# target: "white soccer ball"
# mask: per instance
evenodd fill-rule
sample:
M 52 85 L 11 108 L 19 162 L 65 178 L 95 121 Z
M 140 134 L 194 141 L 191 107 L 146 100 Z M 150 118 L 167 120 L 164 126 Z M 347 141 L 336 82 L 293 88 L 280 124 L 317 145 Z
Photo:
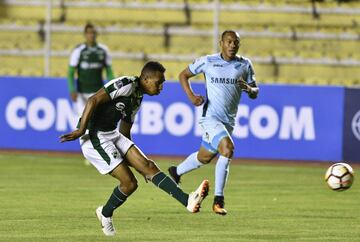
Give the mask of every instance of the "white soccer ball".
M 325 180 L 330 189 L 337 191 L 342 191 L 346 190 L 352 186 L 354 179 L 354 172 L 351 166 L 345 163 L 338 163 L 331 165 L 327 170 L 325 174 Z

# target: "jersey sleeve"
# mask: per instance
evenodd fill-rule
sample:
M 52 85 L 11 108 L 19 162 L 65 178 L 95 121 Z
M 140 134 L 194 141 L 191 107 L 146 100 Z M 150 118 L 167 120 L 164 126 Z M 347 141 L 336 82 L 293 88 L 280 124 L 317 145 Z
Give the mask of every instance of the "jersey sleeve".
M 72 51 L 74 52 L 72 52 L 70 57 L 69 66 L 73 67 L 77 67 L 79 63 L 81 50 L 80 48 L 77 48 Z
M 123 96 L 127 97 L 127 96 L 131 95 L 134 90 L 134 84 L 132 81 L 127 78 L 116 78 L 105 84 L 104 88 L 105 90 L 109 95 L 112 100 L 117 98 L 118 97 Z
M 256 84 L 256 79 L 254 69 L 252 64 L 250 60 L 249 60 L 247 69 L 247 73 L 246 82 L 249 84 Z
M 103 45 L 100 46 L 104 49 L 105 53 L 105 66 L 111 66 L 112 62 L 112 58 L 111 57 L 110 52 L 107 46 Z
M 188 66 L 189 71 L 195 75 L 199 74 L 200 73 L 205 72 L 205 70 L 207 63 L 207 58 L 206 56 L 202 56 L 202 57 L 196 59 L 193 63 Z

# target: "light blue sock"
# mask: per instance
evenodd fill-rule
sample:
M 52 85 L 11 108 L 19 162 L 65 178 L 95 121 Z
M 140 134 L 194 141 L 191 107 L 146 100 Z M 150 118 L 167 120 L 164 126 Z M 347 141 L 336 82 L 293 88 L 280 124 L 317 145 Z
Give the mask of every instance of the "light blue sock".
M 188 156 L 181 164 L 177 166 L 177 173 L 178 175 L 182 175 L 191 171 L 198 168 L 204 164 L 199 161 L 198 162 L 197 156 L 198 152 L 195 152 Z
M 224 189 L 229 173 L 229 166 L 231 159 L 223 156 L 219 156 L 218 160 L 216 164 L 215 173 L 215 191 L 214 195 L 217 196 L 224 196 Z

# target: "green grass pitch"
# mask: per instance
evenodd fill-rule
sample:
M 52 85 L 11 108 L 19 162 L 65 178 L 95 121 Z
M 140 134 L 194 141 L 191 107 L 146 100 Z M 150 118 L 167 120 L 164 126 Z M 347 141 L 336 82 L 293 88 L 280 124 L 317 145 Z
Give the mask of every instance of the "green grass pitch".
M 327 188 L 323 178 L 326 166 L 312 165 L 262 164 L 256 163 L 232 164 L 226 192 L 226 207 L 229 213 L 224 217 L 214 214 L 211 209 L 214 179 L 214 165 L 211 164 L 183 177 L 182 188 L 188 192 L 196 188 L 203 178 L 209 178 L 211 185 L 210 195 L 204 202 L 200 214 L 191 214 L 176 201 L 150 183 L 146 184 L 142 176 L 136 173 L 140 187 L 114 215 L 114 223 L 118 234 L 112 238 L 108 238 L 103 235 L 94 213 L 96 207 L 104 203 L 117 183 L 112 177 L 99 175 L 93 167 L 84 166 L 81 156 L 50 156 L 45 155 L 0 153 L 0 241 L 176 241 L 227 241 L 360 241 L 360 188 L 356 178 L 352 188 L 344 192 L 334 192 Z M 166 160 L 157 161 L 163 171 L 174 162 Z

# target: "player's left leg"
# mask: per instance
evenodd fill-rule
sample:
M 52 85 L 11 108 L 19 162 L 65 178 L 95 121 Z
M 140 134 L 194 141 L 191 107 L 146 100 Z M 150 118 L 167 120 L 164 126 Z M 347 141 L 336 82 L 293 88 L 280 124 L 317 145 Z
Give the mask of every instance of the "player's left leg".
M 189 195 L 181 190 L 173 180 L 168 176 L 163 173 L 153 161 L 149 159 L 134 145 L 126 153 L 126 159 L 132 167 L 133 167 L 139 172 L 148 180 L 167 193 L 173 197 L 187 208 L 191 212 L 195 213 L 200 210 L 200 206 L 203 200 L 208 194 L 209 184 L 207 180 L 204 180 L 200 185 L 197 190 Z
M 121 205 L 127 200 L 127 197 L 131 195 L 137 188 L 137 181 L 134 175 L 127 165 L 126 166 L 126 162 L 123 162 L 117 166 L 114 170 L 110 172 L 110 175 L 119 180 L 120 184 L 114 188 L 113 192 L 103 209 L 103 213 L 105 217 L 110 217 L 113 215 L 113 211 Z
M 224 191 L 225 185 L 227 181 L 229 173 L 229 167 L 234 151 L 234 145 L 232 140 L 230 136 L 228 136 L 223 138 L 220 142 L 218 146 L 218 150 L 220 155 L 216 164 L 215 173 L 215 191 L 214 195 L 213 211 L 218 214 L 226 216 L 227 212 L 224 207 L 225 206 L 224 197 Z

